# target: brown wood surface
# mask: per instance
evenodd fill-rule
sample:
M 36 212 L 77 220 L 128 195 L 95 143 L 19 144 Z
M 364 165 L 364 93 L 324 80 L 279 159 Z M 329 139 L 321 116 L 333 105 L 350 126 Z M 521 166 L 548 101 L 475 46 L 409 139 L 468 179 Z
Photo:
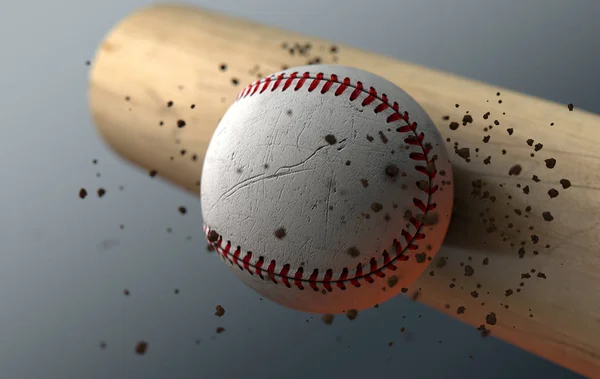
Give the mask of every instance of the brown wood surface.
M 197 193 L 204 154 L 220 118 L 242 87 L 266 74 L 315 61 L 344 64 L 366 69 L 393 81 L 418 101 L 435 121 L 447 143 L 455 169 L 456 204 L 453 219 L 444 247 L 410 292 L 417 300 L 474 326 L 483 326 L 493 335 L 589 377 L 600 377 L 600 153 L 600 117 L 577 109 L 569 110 L 566 104 L 558 104 L 346 46 L 333 47 L 329 42 L 185 6 L 157 5 L 131 15 L 110 32 L 97 51 L 91 71 L 89 89 L 90 109 L 101 136 L 119 156 L 185 189 Z M 522 168 L 519 175 L 508 174 L 517 163 Z M 462 124 L 467 111 L 474 121 Z M 545 220 L 543 212 L 550 212 L 552 221 Z M 456 131 L 449 127 L 452 121 L 459 123 Z M 177 120 L 185 120 L 185 127 L 177 127 Z M 465 149 L 469 148 L 470 160 L 464 158 Z

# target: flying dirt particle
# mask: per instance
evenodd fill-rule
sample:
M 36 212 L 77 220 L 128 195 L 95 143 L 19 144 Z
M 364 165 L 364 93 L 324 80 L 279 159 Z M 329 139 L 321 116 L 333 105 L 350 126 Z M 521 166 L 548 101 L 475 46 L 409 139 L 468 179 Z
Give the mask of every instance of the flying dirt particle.
M 386 168 L 386 174 L 391 177 L 397 177 L 400 171 L 397 166 L 393 165 L 388 165 Z
M 513 166 L 512 166 L 509 171 L 508 174 L 511 176 L 515 175 L 519 175 L 521 173 L 522 169 L 523 168 L 519 165 L 517 164 Z
M 151 177 L 155 177 L 157 175 L 157 171 L 155 170 L 150 170 L 149 172 L 149 176 Z
M 101 341 L 99 344 L 99 347 L 103 350 L 105 350 L 107 347 L 107 343 L 105 341 Z
M 358 311 L 355 309 L 349 309 L 348 311 L 347 309 L 346 315 L 349 320 L 355 320 L 358 314 Z
M 349 248 L 348 248 L 347 252 L 350 256 L 355 258 L 359 256 L 360 255 L 360 251 L 354 246 Z
M 482 263 L 483 265 L 487 265 L 489 264 L 489 260 L 487 257 L 483 259 Z
M 570 102 L 567 106 L 569 110 L 569 111 L 573 111 L 574 107 L 575 106 L 571 103 Z
M 447 263 L 447 259 L 444 257 L 438 257 L 436 260 L 436 267 L 439 268 L 443 268 Z
M 239 80 L 236 78 L 232 78 L 231 81 L 234 86 L 237 86 L 239 84 Z
M 543 219 L 548 222 L 552 221 L 554 218 L 550 212 L 546 211 L 547 212 L 543 212 L 542 215 Z
M 468 265 L 465 265 L 464 268 L 464 275 L 467 276 L 472 276 L 474 274 L 474 270 L 472 266 Z
M 461 148 L 457 150 L 456 149 L 456 154 L 460 157 L 466 160 L 468 160 L 470 157 L 470 149 L 468 148 Z
M 382 131 L 379 131 L 380 140 L 385 144 L 389 142 L 388 138 L 385 135 Z
M 429 188 L 429 182 L 425 180 L 419 180 L 421 181 L 417 181 L 417 187 L 422 191 L 427 191 Z
M 546 275 L 542 272 L 538 272 L 537 277 L 545 279 L 547 279 Z
M 556 189 L 552 188 L 553 189 L 548 190 L 548 194 L 550 198 L 554 198 L 558 196 L 559 194 L 559 193 Z
M 350 159 L 349 161 L 348 159 L 345 163 L 346 166 L 349 166 L 351 163 Z
M 570 187 L 571 185 L 570 181 L 567 179 L 562 179 L 558 182 L 562 185 L 563 189 L 566 189 Z
M 130 291 L 128 289 L 124 289 L 123 292 L 123 293 L 125 296 L 129 296 L 130 295 Z
M 534 234 L 533 234 L 529 237 L 531 237 L 531 240 L 533 244 L 537 244 L 539 241 L 539 236 L 538 236 Z
M 216 308 L 215 314 L 217 317 L 221 317 L 225 314 L 225 310 L 221 305 L 217 305 Z
M 509 135 L 512 135 L 514 131 L 514 129 L 512 128 L 508 128 L 507 131 Z
M 496 314 L 492 312 L 486 316 L 486 323 L 490 325 L 495 325 L 497 322 Z
M 474 290 L 475 291 L 473 291 L 470 293 L 473 298 L 478 298 L 479 294 L 478 292 Z
M 529 139 L 525 142 L 530 146 L 533 146 L 534 141 L 533 139 Z
M 483 137 L 483 141 L 484 143 L 488 143 L 491 137 L 492 136 L 488 135 Z
M 136 344 L 135 349 L 136 354 L 140 355 L 144 355 L 147 351 L 148 347 L 148 343 L 144 341 L 140 341 Z
M 177 294 L 175 295 L 179 294 L 180 290 L 176 288 L 175 290 L 174 288 L 174 294 Z
M 454 105 L 456 106 L 454 107 L 459 108 L 460 105 L 458 103 Z
M 459 126 L 460 125 L 456 122 L 452 122 L 449 124 L 449 128 L 452 130 L 457 130 Z
M 444 116 L 443 115 L 442 120 L 446 120 L 445 121 L 450 119 L 450 116 Z
M 415 258 L 418 263 L 424 263 L 427 259 L 427 254 L 423 252 L 415 254 Z
M 216 329 L 216 333 L 219 334 L 223 333 L 225 330 L 225 328 L 223 327 L 217 327 Z
M 512 295 L 513 294 L 513 290 L 512 289 L 509 289 L 505 290 L 505 296 L 507 297 Z
M 180 120 L 177 121 L 177 124 L 178 128 L 182 128 L 186 126 L 186 122 L 185 121 L 180 119 Z
M 195 104 L 191 104 L 190 107 L 191 109 L 195 109 L 196 104 L 195 106 Z
M 223 64 L 220 64 L 219 69 L 222 71 L 226 71 L 227 69 L 227 65 L 225 63 L 221 63 Z
M 398 279 L 396 275 L 392 275 L 394 276 L 389 277 L 387 281 L 389 288 L 393 288 L 398 282 Z
M 437 212 L 431 212 L 431 211 L 424 214 L 420 214 L 416 217 L 418 221 L 422 223 L 425 226 L 430 226 L 435 225 L 437 224 L 439 220 L 439 216 Z
M 331 145 L 337 143 L 337 139 L 333 135 L 329 134 L 324 137 L 325 141 Z
M 490 112 L 486 112 L 483 116 L 484 117 L 482 118 L 487 120 L 489 117 L 491 113 Z
M 488 157 L 484 159 L 483 163 L 486 165 L 490 164 L 491 162 L 491 156 L 488 156 Z
M 534 148 L 534 149 L 536 152 L 542 149 L 543 148 L 543 144 L 539 143 L 535 145 Z
M 550 158 L 545 160 L 546 166 L 546 167 L 550 169 L 554 168 L 556 164 L 556 160 L 554 158 Z
M 81 188 L 79 192 L 79 196 L 81 199 L 85 199 L 87 196 L 87 191 L 83 188 Z
M 464 314 L 466 309 L 464 306 L 459 306 L 457 309 L 457 314 Z
M 286 236 L 286 229 L 283 227 L 279 227 L 274 233 L 275 237 L 281 240 L 282 239 Z
M 540 180 L 538 176 L 537 175 L 533 175 L 532 178 L 533 181 L 537 183 L 538 182 L 540 182 Z
M 106 193 L 106 190 L 104 188 L 100 188 L 97 190 L 97 194 L 99 198 L 103 197 Z
M 470 123 L 473 123 L 473 119 L 471 115 L 465 114 L 467 115 L 463 116 L 462 122 L 463 126 L 465 126 Z
M 219 234 L 214 230 L 211 230 L 208 235 L 208 241 L 212 243 L 217 242 L 219 238 Z
M 187 213 L 187 209 L 183 206 L 182 206 L 178 207 L 178 209 L 179 213 L 183 215 Z
M 382 210 L 383 209 L 383 205 L 381 203 L 373 202 L 370 207 L 372 211 L 376 213 Z

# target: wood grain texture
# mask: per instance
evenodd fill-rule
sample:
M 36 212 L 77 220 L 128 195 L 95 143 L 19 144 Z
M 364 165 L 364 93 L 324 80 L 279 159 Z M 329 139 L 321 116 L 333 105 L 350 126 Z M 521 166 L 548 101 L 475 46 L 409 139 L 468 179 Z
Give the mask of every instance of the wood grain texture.
M 456 204 L 452 224 L 443 248 L 408 294 L 420 301 L 476 327 L 484 326 L 490 334 L 589 377 L 600 377 L 600 152 L 600 117 L 583 111 L 470 80 L 345 46 L 333 50 L 328 42 L 194 8 L 157 5 L 131 15 L 111 31 L 98 50 L 91 69 L 89 89 L 90 108 L 99 132 L 107 144 L 123 158 L 185 189 L 197 193 L 204 154 L 215 127 L 237 93 L 250 82 L 283 68 L 304 65 L 319 58 L 321 63 L 339 63 L 365 69 L 389 79 L 413 96 L 435 121 L 447 143 L 455 169 Z M 510 168 L 518 164 L 522 169 L 519 175 L 509 175 Z M 462 124 L 467 111 L 474 121 Z M 550 212 L 554 220 L 546 221 L 542 212 Z M 448 127 L 453 120 L 460 125 L 455 131 Z M 554 198 L 548 194 L 553 188 L 559 192 Z M 464 159 L 465 153 L 468 147 L 471 159 Z M 187 123 L 178 128 L 178 119 Z

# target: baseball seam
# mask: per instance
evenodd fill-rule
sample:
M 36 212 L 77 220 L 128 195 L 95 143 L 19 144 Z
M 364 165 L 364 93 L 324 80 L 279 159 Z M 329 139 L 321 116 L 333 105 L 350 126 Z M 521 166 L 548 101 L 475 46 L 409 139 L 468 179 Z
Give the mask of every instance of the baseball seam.
M 424 224 L 412 214 L 409 222 L 417 229 L 413 235 L 403 228 L 399 232 L 406 242 L 402 244 L 396 237 L 393 242 L 395 255 L 392 259 L 386 249 L 382 253 L 383 262 L 380 266 L 375 257 L 370 258 L 367 271 L 360 262 L 352 275 L 346 266 L 335 279 L 333 269 L 327 269 L 320 272 L 316 268 L 307 278 L 302 267 L 298 267 L 294 273 L 289 263 L 279 267 L 275 260 L 271 260 L 265 269 L 266 260 L 263 256 L 255 257 L 250 250 L 243 254 L 239 246 L 232 252 L 232 241 L 224 241 L 222 236 L 205 224 L 203 230 L 209 242 L 217 251 L 223 259 L 252 275 L 256 275 L 263 280 L 269 280 L 276 284 L 280 282 L 290 289 L 292 285 L 301 290 L 305 290 L 305 283 L 315 291 L 319 291 L 319 283 L 326 291 L 333 291 L 333 285 L 344 291 L 348 283 L 355 287 L 361 287 L 360 281 L 374 283 L 373 276 L 386 277 L 385 270 L 396 271 L 395 261 L 408 261 L 407 251 L 420 248 L 414 243 L 425 238 L 425 234 L 420 232 Z M 317 73 L 314 77 L 308 72 L 303 73 L 293 72 L 294 73 L 268 77 L 251 84 L 241 91 L 236 98 L 236 102 L 246 97 L 264 93 L 271 85 L 271 93 L 280 87 L 282 92 L 291 88 L 297 92 L 309 82 L 308 91 L 313 92 L 322 82 L 321 95 L 329 92 L 336 83 L 338 85 L 334 95 L 339 96 L 351 89 L 349 100 L 354 101 L 362 94 L 368 94 L 360 106 L 365 107 L 377 101 L 380 103 L 372 110 L 377 114 L 389 108 L 394 111 L 386 119 L 387 125 L 402 121 L 406 123 L 395 130 L 400 133 L 412 133 L 404 142 L 421 148 L 422 153 L 410 153 L 409 158 L 416 162 L 414 168 L 418 172 L 427 176 L 428 187 L 416 186 L 427 195 L 427 203 L 417 198 L 412 199 L 414 206 L 422 212 L 423 217 L 437 206 L 432 200 L 439 186 L 432 186 L 432 181 L 436 175 L 436 170 L 431 170 L 427 166 L 435 161 L 427 156 L 431 149 L 423 144 L 424 132 L 417 133 L 417 123 L 410 121 L 408 112 L 401 113 L 397 102 L 391 103 L 385 94 L 379 95 L 375 88 L 365 89 L 360 81 L 354 83 L 347 77 L 341 79 L 333 73 L 326 79 L 324 73 Z M 297 81 L 296 85 L 292 87 L 293 81 Z

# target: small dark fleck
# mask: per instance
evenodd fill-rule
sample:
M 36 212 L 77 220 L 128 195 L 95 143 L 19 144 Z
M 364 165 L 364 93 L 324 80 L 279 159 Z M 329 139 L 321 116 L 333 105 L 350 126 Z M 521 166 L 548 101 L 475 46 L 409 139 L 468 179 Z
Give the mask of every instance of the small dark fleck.
M 415 258 L 418 263 L 424 263 L 427 259 L 427 254 L 423 252 L 415 255 Z
M 488 157 L 484 159 L 483 163 L 487 165 L 491 163 L 491 156 L 488 156 Z
M 470 155 L 470 149 L 468 148 L 461 148 L 456 151 L 456 153 L 457 155 L 462 158 L 466 160 L 469 159 Z
M 136 354 L 140 355 L 144 355 L 147 352 L 148 346 L 147 342 L 143 341 L 141 341 L 137 343 L 135 349 Z
M 457 122 L 452 122 L 449 124 L 449 128 L 452 130 L 454 130 L 458 129 L 459 125 Z
M 546 166 L 546 167 L 550 169 L 554 168 L 556 164 L 556 160 L 554 158 L 550 158 L 545 160 Z
M 383 209 L 383 205 L 381 203 L 373 202 L 370 207 L 373 212 L 377 213 Z
M 239 84 L 239 80 L 236 78 L 232 78 L 231 81 L 234 86 L 237 86 Z
M 98 198 L 99 196 L 100 198 L 104 196 L 106 192 L 106 190 L 102 188 L 99 188 L 97 191 Z
M 465 265 L 464 268 L 464 275 L 467 276 L 472 276 L 474 274 L 474 270 L 472 266 L 468 265 Z
M 215 314 L 217 317 L 221 317 L 225 314 L 225 310 L 221 305 L 217 305 Z
M 286 235 L 286 229 L 282 227 L 280 228 L 279 228 L 274 232 L 275 236 L 279 239 L 283 239 Z
M 398 283 L 398 277 L 394 275 L 390 277 L 389 277 L 387 281 L 389 287 L 392 288 Z
M 219 334 L 223 333 L 225 330 L 225 328 L 221 327 L 217 327 L 216 329 L 216 333 Z
M 546 275 L 542 272 L 538 272 L 537 277 L 545 279 L 547 279 Z
M 534 149 L 536 152 L 542 149 L 543 148 L 543 144 L 539 143 L 535 145 L 534 148 Z
M 367 188 L 369 184 L 367 179 L 360 179 L 361 185 L 365 188 Z
M 355 309 L 349 309 L 348 311 L 347 309 L 346 315 L 349 320 L 353 320 L 356 319 L 357 315 L 358 315 L 358 311 Z
M 567 179 L 561 179 L 560 182 L 561 186 L 562 184 L 563 189 L 566 189 L 570 187 L 571 185 L 570 181 Z
M 442 120 L 449 120 L 450 118 L 450 116 L 444 116 L 443 115 Z
M 495 325 L 497 321 L 496 316 L 496 314 L 492 312 L 486 316 L 486 323 L 488 323 L 490 325 Z
M 542 218 L 543 216 L 544 220 L 549 222 L 553 220 L 554 218 L 550 212 L 547 211 L 542 213 Z
M 82 200 L 83 199 L 87 196 L 87 191 L 83 188 L 81 188 L 79 192 L 79 196 Z
M 574 107 L 575 106 L 571 103 L 567 105 L 569 106 L 568 107 L 569 111 L 573 111 Z
M 559 193 L 556 189 L 552 188 L 553 189 L 548 190 L 548 195 L 551 197 L 549 198 L 554 198 L 558 196 L 559 194 Z
M 534 141 L 533 139 L 529 139 L 526 141 L 529 146 L 533 146 Z
M 514 131 L 513 128 L 508 128 L 507 131 L 509 135 L 512 135 Z
M 347 251 L 348 255 L 349 255 L 354 258 L 359 256 L 360 255 L 360 251 L 355 247 L 349 247 Z
M 532 178 L 533 181 L 536 182 L 540 182 L 540 180 L 537 175 L 533 175 Z
M 463 306 L 459 306 L 457 309 L 457 314 L 462 314 L 465 312 L 466 308 Z
M 219 238 L 219 234 L 216 231 L 212 230 L 211 230 L 208 235 L 208 241 L 212 243 L 216 242 Z
M 179 214 L 180 212 L 182 215 L 187 213 L 187 209 L 183 206 L 182 206 L 178 207 Z
M 512 166 L 509 171 L 509 175 L 519 175 L 521 173 L 522 169 L 522 168 L 519 164 Z
M 485 136 L 484 135 L 483 140 L 484 143 L 488 143 L 491 137 L 492 136 L 487 135 L 489 136 Z
M 174 103 L 172 102 L 174 101 L 168 101 L 167 103 L 167 107 L 172 107 Z
M 397 166 L 393 165 L 388 165 L 386 168 L 386 174 L 391 177 L 396 177 L 399 173 L 400 170 L 399 170 Z
M 227 65 L 223 63 L 223 65 L 222 63 L 219 67 L 221 71 L 226 71 L 227 67 Z
M 179 120 L 177 121 L 177 125 L 180 129 L 181 128 L 185 127 L 186 123 L 184 120 Z

